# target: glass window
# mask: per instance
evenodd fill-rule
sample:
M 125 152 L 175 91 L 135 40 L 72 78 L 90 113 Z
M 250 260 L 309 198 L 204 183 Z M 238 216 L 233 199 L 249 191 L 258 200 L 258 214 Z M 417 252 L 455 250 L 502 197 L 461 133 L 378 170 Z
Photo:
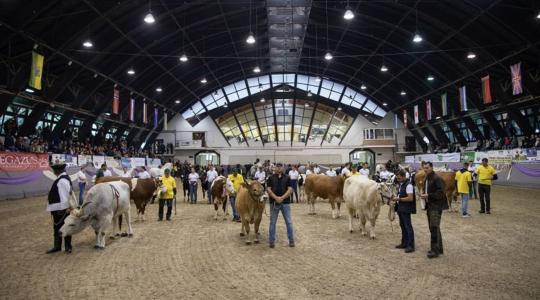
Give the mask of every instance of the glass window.
M 272 74 L 272 86 L 275 87 L 283 83 L 284 81 L 284 75 L 282 74 Z
M 371 100 L 367 100 L 367 102 L 366 102 L 364 107 L 363 108 L 364 111 L 367 111 L 371 113 L 374 112 L 377 107 L 377 105 L 373 102 Z

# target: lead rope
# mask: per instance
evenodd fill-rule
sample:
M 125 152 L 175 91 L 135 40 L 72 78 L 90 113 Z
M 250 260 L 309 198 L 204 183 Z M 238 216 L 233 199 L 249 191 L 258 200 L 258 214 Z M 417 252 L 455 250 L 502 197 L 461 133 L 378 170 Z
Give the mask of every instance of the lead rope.
M 112 185 L 110 183 L 109 187 L 110 185 L 113 195 L 113 196 L 116 200 L 116 208 L 114 214 L 115 216 L 117 212 L 119 207 L 119 193 L 117 189 Z

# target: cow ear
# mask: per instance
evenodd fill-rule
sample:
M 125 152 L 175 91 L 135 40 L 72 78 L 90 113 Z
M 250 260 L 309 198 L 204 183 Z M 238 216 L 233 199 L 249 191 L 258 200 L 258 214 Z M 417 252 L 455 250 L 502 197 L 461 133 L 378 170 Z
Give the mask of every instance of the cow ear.
M 245 182 L 244 182 L 240 184 L 242 185 L 241 186 L 247 189 L 249 189 L 249 185 Z

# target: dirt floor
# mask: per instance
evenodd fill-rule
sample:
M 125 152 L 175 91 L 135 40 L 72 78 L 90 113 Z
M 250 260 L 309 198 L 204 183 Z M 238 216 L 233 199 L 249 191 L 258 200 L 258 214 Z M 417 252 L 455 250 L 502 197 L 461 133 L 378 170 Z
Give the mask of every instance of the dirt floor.
M 472 219 L 463 219 L 456 213 L 443 213 L 442 230 L 445 247 L 445 256 L 430 261 L 426 256 L 429 240 L 425 213 L 420 212 L 413 217 L 417 251 L 409 255 L 393 247 L 400 242 L 399 224 L 395 221 L 393 231 L 387 217 L 387 207 L 383 208 L 376 228 L 377 240 L 370 240 L 356 231 L 350 235 L 346 216 L 333 221 L 328 203 L 317 203 L 317 216 L 307 216 L 308 208 L 304 203 L 292 205 L 297 248 L 288 248 L 283 219 L 278 219 L 278 242 L 274 250 L 267 246 L 268 217 L 263 217 L 262 228 L 263 243 L 247 247 L 239 235 L 241 225 L 229 221 L 214 221 L 212 208 L 203 201 L 196 205 L 187 205 L 180 196 L 177 213 L 172 222 L 157 222 L 157 205 L 149 205 L 147 221 L 134 223 L 134 237 L 109 241 L 106 250 L 94 250 L 94 232 L 89 228 L 73 238 L 74 252 L 69 255 L 62 253 L 46 255 L 45 251 L 52 246 L 51 217 L 45 211 L 44 197 L 0 202 L 0 299 L 15 299 L 246 299 L 278 298 L 283 299 L 385 299 L 392 298 L 423 299 L 540 299 L 540 189 L 494 187 L 492 215 L 478 215 L 478 200 L 471 203 Z

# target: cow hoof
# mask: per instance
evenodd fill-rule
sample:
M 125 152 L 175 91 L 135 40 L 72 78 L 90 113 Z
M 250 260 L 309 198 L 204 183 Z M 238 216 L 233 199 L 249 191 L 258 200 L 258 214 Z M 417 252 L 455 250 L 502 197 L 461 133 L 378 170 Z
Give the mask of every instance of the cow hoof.
M 240 233 L 240 236 L 245 236 L 245 234 L 244 233 Z
M 247 245 L 251 245 L 251 242 L 250 241 L 246 241 L 245 244 Z
M 353 232 L 353 230 L 348 231 L 352 234 Z
M 369 237 L 373 240 L 375 240 L 377 238 L 374 236 Z
M 102 249 L 106 248 L 98 245 L 96 245 L 95 244 L 94 249 L 100 250 L 104 250 Z
M 259 240 L 255 240 L 254 242 L 255 244 L 259 244 L 261 242 Z
M 116 240 L 117 238 L 117 236 L 110 236 L 109 238 L 112 240 Z
M 133 234 L 131 233 L 129 234 L 127 234 L 128 239 L 129 238 L 132 238 L 133 236 Z

